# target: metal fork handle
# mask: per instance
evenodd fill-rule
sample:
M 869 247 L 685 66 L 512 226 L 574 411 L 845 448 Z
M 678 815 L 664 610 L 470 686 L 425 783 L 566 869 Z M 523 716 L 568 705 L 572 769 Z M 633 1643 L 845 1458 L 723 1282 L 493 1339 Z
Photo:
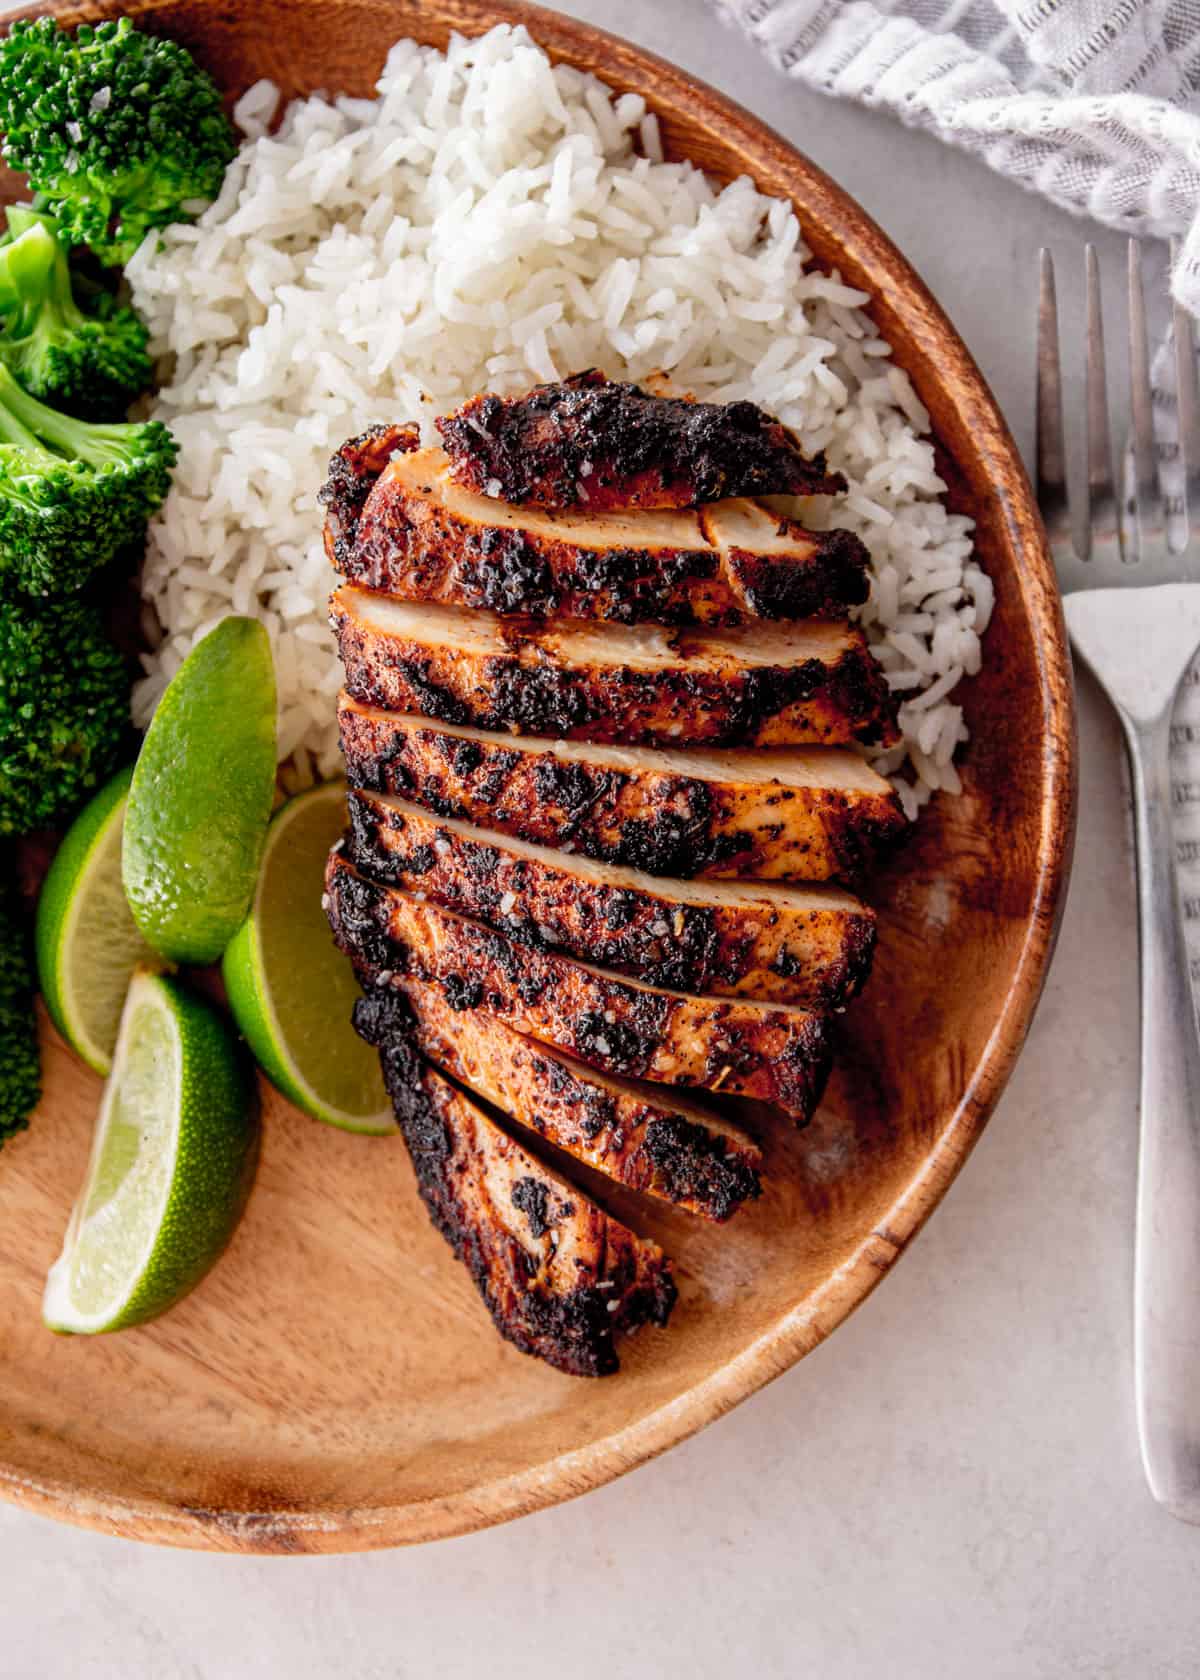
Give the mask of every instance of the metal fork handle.
M 1200 1523 L 1200 1049 L 1178 893 L 1175 844 L 1171 823 L 1170 722 L 1178 686 L 1200 643 L 1200 591 L 1193 585 L 1160 585 L 1131 590 L 1086 589 L 1066 596 L 1064 610 L 1074 647 L 1101 681 L 1121 718 L 1129 753 L 1133 789 L 1138 887 L 1141 1006 L 1141 1093 L 1134 1294 L 1135 1387 L 1138 1425 L 1146 1476 L 1155 1498 L 1181 1520 Z
M 1154 1497 L 1180 1519 L 1200 1524 L 1200 1050 L 1189 976 L 1189 958 L 1180 913 L 1171 814 L 1170 709 L 1154 720 L 1138 721 L 1122 711 L 1132 773 L 1138 882 L 1141 1009 L 1141 1105 L 1135 1263 L 1135 1379 L 1138 1425 L 1146 1476 Z

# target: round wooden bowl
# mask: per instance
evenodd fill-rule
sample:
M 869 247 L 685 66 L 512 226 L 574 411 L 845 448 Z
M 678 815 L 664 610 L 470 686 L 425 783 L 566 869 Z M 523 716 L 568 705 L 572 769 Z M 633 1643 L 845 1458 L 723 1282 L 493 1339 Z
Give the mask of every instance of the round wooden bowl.
M 769 1190 L 724 1229 L 612 1193 L 614 1210 L 658 1238 L 675 1260 L 682 1296 L 670 1328 L 627 1344 L 619 1377 L 588 1382 L 559 1375 L 499 1341 L 470 1283 L 422 1212 L 402 1143 L 344 1135 L 307 1120 L 267 1091 L 262 1163 L 247 1214 L 229 1252 L 193 1296 L 156 1324 L 104 1339 L 57 1339 L 41 1327 L 39 1296 L 84 1167 L 100 1084 L 45 1028 L 46 1099 L 30 1130 L 0 1156 L 0 1491 L 32 1509 L 142 1539 L 255 1553 L 383 1547 L 470 1531 L 588 1491 L 685 1438 L 791 1365 L 836 1327 L 885 1275 L 962 1166 L 1004 1084 L 1028 1027 L 1053 944 L 1073 833 L 1074 778 L 1071 682 L 1057 594 L 1030 488 L 1008 431 L 969 354 L 916 275 L 876 226 L 830 179 L 746 112 L 662 61 L 603 33 L 534 7 L 455 0 L 140 0 L 52 7 L 69 23 L 127 14 L 187 43 L 230 91 L 269 75 L 291 95 L 319 88 L 369 93 L 390 41 L 405 34 L 442 46 L 451 28 L 475 33 L 500 20 L 522 20 L 551 54 L 642 94 L 659 115 L 670 152 L 794 202 L 816 257 L 874 295 L 874 316 L 932 415 L 953 505 L 978 520 L 978 549 L 997 590 L 983 674 L 964 687 L 972 736 L 960 799 L 938 798 L 874 895 L 884 914 L 873 985 L 845 1018 L 839 1070 L 816 1123 L 804 1134 L 767 1122 Z

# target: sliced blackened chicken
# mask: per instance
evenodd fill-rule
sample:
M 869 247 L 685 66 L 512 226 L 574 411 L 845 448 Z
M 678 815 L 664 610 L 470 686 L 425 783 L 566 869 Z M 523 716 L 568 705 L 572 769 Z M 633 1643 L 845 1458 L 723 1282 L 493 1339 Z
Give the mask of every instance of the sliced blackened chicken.
M 501 1126 L 428 1064 L 417 1050 L 403 999 L 387 994 L 363 998 L 356 1007 L 355 1023 L 362 1036 L 380 1049 L 384 1079 L 414 1165 L 419 1190 L 432 1220 L 471 1275 L 500 1333 L 518 1348 L 571 1375 L 602 1376 L 618 1370 L 615 1339 L 648 1323 L 665 1324 L 677 1297 L 669 1263 L 657 1245 L 639 1237 L 520 1146 Z
M 828 1077 L 831 1049 L 828 1019 L 791 1006 L 687 994 L 651 987 L 609 971 L 518 943 L 476 922 L 364 877 L 343 857 L 339 842 L 327 865 L 325 905 L 336 942 L 354 961 L 365 986 L 402 985 L 405 975 L 439 985 L 450 1006 L 464 1010 L 484 1009 L 523 1033 L 561 1049 L 604 1072 L 746 1096 L 777 1104 L 801 1124 L 811 1116 Z
M 793 432 L 749 401 L 719 404 L 652 395 L 635 384 L 612 382 L 595 369 L 510 399 L 484 393 L 436 422 L 460 483 L 476 491 L 517 504 L 528 503 L 551 508 L 666 507 L 690 506 L 724 497 L 775 494 L 806 495 L 840 492 L 846 487 L 841 475 L 828 473 L 822 456 L 806 459 Z
M 410 600 L 539 617 L 595 618 L 624 623 L 727 626 L 768 618 L 841 618 L 868 596 L 868 553 L 859 539 L 847 530 L 814 532 L 749 500 L 732 500 L 701 510 L 555 512 L 515 507 L 466 490 L 454 482 L 441 449 L 395 453 L 362 503 L 350 541 L 344 505 L 350 498 L 331 488 L 325 542 L 332 563 L 355 583 Z M 343 455 L 332 464 L 345 471 Z
M 869 554 L 862 542 L 850 532 L 836 529 L 817 534 L 752 500 L 728 500 L 698 510 L 699 524 L 710 543 L 722 556 L 723 570 L 731 597 L 742 605 L 742 622 L 750 624 L 759 619 L 844 618 L 848 609 L 865 601 L 869 592 Z M 805 554 L 805 544 L 814 545 L 811 554 Z
M 400 983 L 413 1011 L 416 1040 L 424 1054 L 454 1078 L 540 1136 L 623 1185 L 718 1222 L 728 1219 L 743 1203 L 760 1195 L 761 1150 L 744 1132 L 666 1087 L 606 1076 L 563 1053 L 525 1036 L 481 1009 L 466 1016 L 452 1008 L 439 986 L 405 977 Z
M 889 742 L 895 737 L 892 703 L 878 667 L 858 629 L 812 621 L 722 632 L 670 631 L 655 627 L 600 626 L 580 621 L 546 624 L 437 605 L 418 605 L 344 585 L 331 597 L 330 610 L 351 695 L 365 703 L 486 729 L 552 737 L 651 745 L 715 744 L 772 745 Z
M 416 450 L 419 446 L 419 428 L 414 424 L 378 425 L 346 441 L 330 460 L 326 482 L 318 493 L 318 501 L 326 509 L 325 542 L 332 563 L 336 566 L 347 560 L 352 553 L 359 520 L 370 491 L 394 456 Z
M 571 849 L 585 856 L 657 875 L 814 881 L 858 877 L 907 827 L 895 793 L 857 754 L 833 748 L 783 751 L 655 750 L 503 735 L 376 709 L 342 695 L 338 719 L 348 775 L 354 785 L 409 798 L 441 816 L 459 818 L 536 844 Z
M 547 947 L 668 989 L 758 998 L 818 1009 L 838 1008 L 861 989 L 869 973 L 875 938 L 875 916 L 868 906 L 839 889 L 665 879 L 502 836 L 454 819 L 437 818 L 412 803 L 362 791 L 350 792 L 350 860 L 366 874 L 493 926 L 522 943 Z

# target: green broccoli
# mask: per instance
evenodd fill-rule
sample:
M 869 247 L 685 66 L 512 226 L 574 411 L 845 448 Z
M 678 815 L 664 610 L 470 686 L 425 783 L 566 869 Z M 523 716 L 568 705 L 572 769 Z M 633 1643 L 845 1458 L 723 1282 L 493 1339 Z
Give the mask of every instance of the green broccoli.
M 173 435 L 158 422 L 89 423 L 58 413 L 24 391 L 0 361 L 0 587 L 9 582 L 31 595 L 65 594 L 77 588 L 124 547 L 136 541 L 167 495 L 177 451 Z
M 148 231 L 190 217 L 198 202 L 215 198 L 237 143 L 216 85 L 179 44 L 140 33 L 126 18 L 66 33 L 49 17 L 30 22 L 15 22 L 0 46 L 0 126 L 6 134 L 5 156 L 12 167 L 26 172 L 42 206 L 54 211 L 69 242 L 88 245 L 107 264 L 127 262 Z
M 110 294 L 101 292 L 98 312 L 88 315 L 75 300 L 66 252 L 54 235 L 55 222 L 20 206 L 8 212 L 11 238 L 0 243 L 0 359 L 28 392 L 74 414 L 99 418 L 117 417 L 151 381 L 152 365 L 146 351 L 148 331 L 133 309 L 118 306 Z
M 8 1138 L 25 1129 L 41 1095 L 41 1073 L 36 1021 L 33 1006 L 33 980 L 27 929 L 11 896 L 0 889 L 0 1149 Z
M 109 775 L 127 746 L 130 727 L 128 677 L 124 660 L 108 639 L 98 611 L 79 598 L 36 603 L 0 599 L 0 836 L 19 835 L 47 827 L 71 813 L 91 789 Z

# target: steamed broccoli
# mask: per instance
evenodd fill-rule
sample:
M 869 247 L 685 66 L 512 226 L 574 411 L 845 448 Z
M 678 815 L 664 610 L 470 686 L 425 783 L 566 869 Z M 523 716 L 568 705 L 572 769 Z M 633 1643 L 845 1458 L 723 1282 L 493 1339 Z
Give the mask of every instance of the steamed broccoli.
M 167 494 L 177 449 L 171 433 L 158 422 L 93 424 L 60 414 L 23 391 L 5 365 L 0 362 L 0 587 L 8 582 L 31 594 L 63 594 L 75 589 L 125 545 L 135 542 Z
M 33 1006 L 33 981 L 27 932 L 17 909 L 0 887 L 0 1149 L 8 1138 L 26 1128 L 29 1116 L 40 1098 L 41 1078 L 36 1022 Z
M 132 309 L 118 306 L 108 293 L 100 293 L 101 304 L 94 315 L 83 312 L 73 294 L 66 252 L 54 235 L 55 222 L 20 206 L 8 212 L 11 238 L 0 243 L 0 359 L 27 391 L 77 415 L 109 419 L 120 414 L 150 382 L 153 370 L 146 349 L 148 331 Z
M 41 204 L 55 213 L 69 242 L 86 244 L 107 264 L 127 261 L 149 230 L 188 218 L 198 201 L 214 198 L 237 145 L 217 87 L 181 45 L 138 32 L 127 18 L 66 33 L 50 18 L 15 23 L 0 45 L 0 126 L 6 134 L 5 156 L 13 168 L 26 171 Z
M 0 836 L 17 835 L 43 828 L 70 814 L 92 788 L 110 773 L 127 745 L 129 728 L 129 684 L 124 660 L 107 637 L 97 609 L 78 599 L 38 603 L 0 601 Z

